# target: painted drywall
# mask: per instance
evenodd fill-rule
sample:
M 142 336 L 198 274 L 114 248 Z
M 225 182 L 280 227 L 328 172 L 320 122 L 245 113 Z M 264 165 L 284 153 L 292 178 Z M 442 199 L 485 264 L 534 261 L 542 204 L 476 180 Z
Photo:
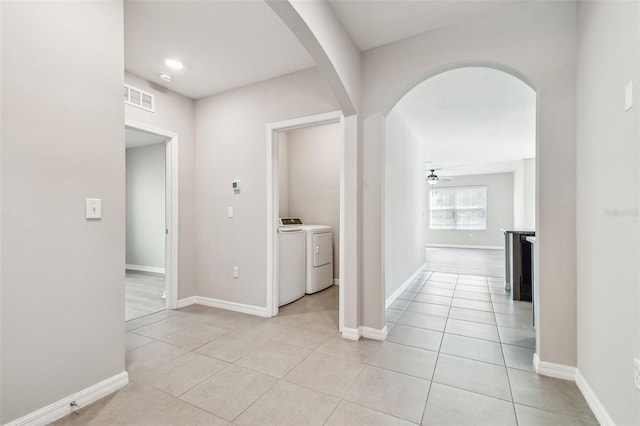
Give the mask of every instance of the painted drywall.
M 472 187 L 481 186 L 487 187 L 487 201 L 486 210 L 487 226 L 485 230 L 455 230 L 431 229 L 429 216 L 427 218 L 424 232 L 426 245 L 430 245 L 504 248 L 504 235 L 499 229 L 513 229 L 513 173 L 498 173 L 496 174 L 488 174 L 465 176 L 454 176 L 451 181 L 441 181 L 437 183 L 438 188 Z M 430 196 L 427 194 L 427 216 L 430 209 Z
M 425 156 L 424 145 L 407 126 L 398 109 L 393 109 L 388 116 L 385 123 L 384 170 L 385 209 L 384 213 L 385 227 L 384 241 L 385 253 L 385 301 L 425 262 L 424 239 L 425 217 L 425 192 L 427 188 L 424 172 L 424 160 Z
M 123 372 L 125 339 L 124 308 L 125 206 L 125 151 L 123 125 L 122 75 L 124 66 L 122 2 L 1 2 L 1 85 L 2 137 L 1 192 L 2 203 L 1 316 L 1 394 L 0 423 L 5 424 Z M 85 220 L 85 198 L 102 198 L 102 220 Z
M 535 230 L 535 159 L 525 159 L 520 161 L 518 166 L 513 173 L 513 228 L 519 230 Z
M 196 174 L 196 261 L 197 295 L 266 308 L 266 253 L 267 249 L 266 196 L 266 125 L 270 123 L 337 110 L 337 102 L 316 68 L 309 69 L 257 84 L 205 98 L 196 101 L 196 139 L 197 143 Z M 230 183 L 235 179 L 241 179 L 242 189 L 234 194 Z M 239 278 L 232 278 L 233 266 L 239 266 Z M 234 218 L 227 218 L 227 207 L 234 207 Z
M 288 132 L 280 132 L 276 135 L 278 144 L 278 186 L 279 216 L 282 217 L 290 217 L 289 210 L 289 176 L 288 157 L 289 159 L 288 151 Z
M 151 112 L 129 105 L 125 105 L 125 113 L 126 119 L 169 131 L 178 134 L 179 142 L 178 152 L 179 162 L 179 221 L 178 298 L 180 299 L 196 295 L 195 237 L 196 233 L 195 220 L 195 137 L 194 132 L 195 104 L 193 100 L 125 71 L 125 82 L 132 86 L 150 93 L 154 95 L 155 105 L 155 112 Z
M 333 228 L 333 257 L 334 279 L 339 279 L 340 203 L 340 152 L 341 146 L 340 123 L 332 123 L 319 126 L 315 126 L 288 131 L 288 211 L 290 216 L 302 218 L 304 223 L 309 224 L 328 225 Z
M 165 194 L 166 142 L 126 149 L 126 264 L 164 269 L 165 265 Z
M 524 165 L 520 161 L 518 167 L 514 170 L 512 175 L 513 183 L 513 229 L 522 229 L 524 222 Z
M 577 168 L 578 180 L 577 207 L 578 341 L 578 369 L 615 423 L 619 425 L 640 425 L 640 394 L 633 386 L 633 358 L 640 356 L 640 311 L 637 306 L 640 295 L 638 261 L 640 250 L 638 238 L 640 227 L 638 222 L 640 166 L 639 160 L 640 108 L 637 89 L 640 85 L 640 34 L 638 2 L 595 1 L 578 3 L 579 39 L 577 85 L 577 127 L 578 131 Z M 624 112 L 624 87 L 630 80 L 634 80 L 634 107 Z
M 343 159 L 344 167 L 343 184 L 344 192 L 342 208 L 341 251 L 343 261 L 341 275 L 341 288 L 343 295 L 343 306 L 340 312 L 343 316 L 343 328 L 348 328 L 355 331 L 361 322 L 362 303 L 361 276 L 362 267 L 361 256 L 362 248 L 361 209 L 362 205 L 360 195 L 361 152 L 360 125 L 358 116 L 354 115 L 343 118 Z
M 543 361 L 576 366 L 575 189 L 575 96 L 576 8 L 575 2 L 525 2 L 509 8 L 492 12 L 468 22 L 428 32 L 421 35 L 367 51 L 362 54 L 362 97 L 360 118 L 362 129 L 362 279 L 362 325 L 379 329 L 384 325 L 383 306 L 384 289 L 382 271 L 378 266 L 382 263 L 381 238 L 383 225 L 382 210 L 383 201 L 381 187 L 383 182 L 381 149 L 384 132 L 384 117 L 405 92 L 426 78 L 444 70 L 466 65 L 490 65 L 517 75 L 533 86 L 538 92 L 537 172 L 538 210 L 536 214 L 538 237 L 538 277 L 540 284 L 540 334 L 538 354 Z
M 535 229 L 536 223 L 536 166 L 535 159 L 525 159 L 523 162 L 523 191 L 522 189 L 523 197 L 523 220 L 522 225 L 523 229 Z

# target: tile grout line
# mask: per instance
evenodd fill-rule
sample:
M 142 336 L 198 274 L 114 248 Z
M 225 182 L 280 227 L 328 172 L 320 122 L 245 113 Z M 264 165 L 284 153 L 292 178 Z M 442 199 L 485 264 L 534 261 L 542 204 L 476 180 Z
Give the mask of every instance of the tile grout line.
M 515 421 L 516 421 L 516 426 L 520 425 L 519 424 L 518 418 L 516 410 L 515 403 L 511 381 L 507 365 L 507 361 L 503 345 L 502 338 L 499 327 L 497 325 L 497 319 L 495 311 L 495 307 L 494 306 L 493 315 L 496 322 L 496 327 L 498 330 L 498 334 L 500 341 L 500 350 L 502 354 L 504 362 L 504 370 L 507 378 L 507 382 L 509 387 L 509 391 L 511 398 L 511 403 Z M 493 307 L 493 301 L 492 304 Z
M 361 406 L 357 402 L 353 402 L 344 398 L 352 388 L 359 378 L 361 377 L 364 370 L 367 366 L 372 366 L 371 361 L 372 357 L 369 357 L 367 361 L 362 363 L 364 365 L 356 378 L 352 382 L 349 386 L 344 394 L 340 397 L 336 397 L 335 395 L 331 394 L 321 391 L 302 385 L 295 384 L 302 387 L 306 388 L 310 390 L 328 395 L 338 399 L 338 402 L 326 419 L 325 424 L 333 414 L 341 402 L 344 401 L 355 404 Z M 427 397 L 425 400 L 425 405 L 423 408 L 422 418 L 424 419 L 424 415 L 426 414 L 426 407 L 432 387 L 432 383 L 440 383 L 438 382 L 434 382 L 433 378 L 435 374 L 438 363 L 443 345 L 444 337 L 448 324 L 450 317 L 451 303 L 448 307 L 447 316 L 443 318 L 445 318 L 445 323 L 443 331 L 441 333 L 441 338 L 439 346 L 437 352 L 436 360 L 434 364 L 433 370 L 429 382 L 429 386 L 427 390 Z M 307 359 L 315 352 L 326 354 L 325 352 L 320 352 L 319 348 L 322 344 L 310 350 L 310 352 L 293 367 L 282 377 L 277 377 L 277 382 L 273 385 L 244 410 L 238 416 L 242 415 L 245 411 L 255 404 L 255 402 L 263 398 L 266 393 L 273 389 L 273 387 L 282 382 L 289 383 L 293 383 L 286 380 L 287 375 L 301 364 Z M 196 352 L 197 348 L 193 349 L 183 348 L 181 349 L 187 349 L 188 352 L 178 356 L 167 362 L 170 362 L 175 359 L 179 358 L 183 355 L 185 355 L 190 352 L 195 353 L 200 355 L 211 356 L 206 354 L 201 354 L 198 352 Z M 478 394 L 496 399 L 501 399 L 483 394 L 481 393 L 475 392 L 449 385 L 443 383 L 443 385 L 459 389 L 464 391 Z M 380 368 L 384 370 L 401 374 L 417 378 L 422 379 L 424 378 L 414 376 L 410 374 L 402 373 L 392 370 L 390 370 L 384 367 L 379 367 L 375 366 L 376 368 Z M 227 369 L 231 365 L 237 365 L 233 362 L 226 366 L 224 368 L 208 377 L 203 380 L 204 381 Z M 167 344 L 173 346 L 180 347 L 158 339 L 152 338 L 147 337 L 149 336 L 142 336 L 148 338 L 152 341 L 155 341 Z M 418 280 L 424 282 L 420 288 L 420 289 L 417 293 L 425 287 L 423 286 L 428 285 L 429 278 L 424 280 L 422 279 Z M 513 393 L 509 382 L 510 388 L 510 392 L 512 405 L 515 411 L 515 403 L 513 400 Z M 374 411 L 387 415 L 395 417 L 394 415 L 373 409 L 369 407 L 363 406 Z M 501 350 L 504 359 L 504 344 L 500 340 Z M 327 355 L 339 357 L 347 359 L 352 361 L 351 359 L 337 355 L 333 354 L 327 354 Z M 403 314 L 407 312 L 412 312 L 406 308 L 401 311 Z M 496 317 L 496 313 L 494 309 L 492 312 L 494 320 Z M 436 352 L 423 348 L 418 348 L 418 349 L 427 351 L 432 352 Z M 458 283 L 454 283 L 454 294 L 457 287 Z M 508 371 L 505 359 L 505 368 L 507 371 L 507 376 L 509 380 Z M 414 347 L 409 345 L 405 345 L 401 343 L 394 343 L 401 345 L 409 347 Z M 216 340 L 218 338 L 224 336 L 218 336 L 210 341 L 209 342 Z M 208 412 L 208 411 L 196 406 L 193 406 L 201 410 Z M 169 395 L 176 399 L 181 399 L 177 396 Z M 255 370 L 248 369 L 252 371 L 257 371 L 258 373 L 265 374 Z M 188 389 L 180 395 L 182 395 L 189 391 Z M 131 330 L 132 334 L 138 334 L 133 332 L 136 330 Z M 210 413 L 218 417 L 219 417 L 216 413 Z M 568 416 L 564 415 L 564 416 L 574 418 L 578 417 Z M 467 337 L 474 338 L 476 337 L 470 336 L 464 336 Z M 555 414 L 559 414 L 552 411 L 548 411 Z M 190 390 L 193 388 L 194 387 L 199 385 L 195 384 Z M 407 325 L 409 328 L 414 326 Z M 474 361 L 482 362 L 483 361 L 475 360 Z M 466 321 L 472 323 L 474 321 Z M 206 345 L 207 343 L 204 344 L 199 347 Z M 238 418 L 235 416 L 234 420 Z M 479 339 L 482 340 L 488 340 L 486 339 Z M 419 327 L 413 327 L 415 328 L 421 328 Z M 175 332 L 179 334 L 179 331 Z M 448 334 L 454 334 L 453 332 Z M 211 357 L 215 359 L 219 358 Z M 272 341 L 271 337 L 269 340 Z M 425 315 L 424 313 L 420 315 Z M 394 324 L 398 323 L 396 321 Z M 293 346 L 298 346 L 297 344 Z M 245 368 L 244 366 L 240 368 Z M 537 408 L 536 406 L 532 408 Z M 160 390 L 158 391 L 165 392 Z M 454 298 L 452 295 L 452 299 Z M 301 347 L 306 348 L 304 346 Z M 192 404 L 188 404 L 192 406 Z M 460 320 L 465 321 L 467 320 Z M 223 334 L 226 335 L 227 333 Z
M 196 352 L 196 350 L 235 330 L 227 330 L 227 333 L 218 336 L 204 344 L 192 349 L 185 348 L 160 340 L 161 338 L 175 333 L 168 334 L 157 339 L 147 336 L 142 336 L 153 340 L 153 341 L 162 343 L 179 348 L 187 350 L 185 353 L 177 356 L 158 366 L 163 366 L 187 354 L 192 353 L 227 363 L 225 367 L 202 380 L 178 396 L 175 396 L 150 384 L 133 379 L 133 380 L 141 383 L 165 394 L 175 399 L 188 404 L 200 410 L 204 411 L 222 419 L 226 420 L 217 414 L 194 405 L 180 398 L 180 397 L 224 370 L 228 369 L 231 365 L 271 377 L 278 380 L 259 397 L 237 416 L 232 421 L 236 419 L 276 385 L 282 381 L 288 383 L 292 383 L 284 380 L 285 376 L 299 365 L 311 355 L 315 350 L 310 350 L 309 354 L 291 369 L 282 377 L 277 377 L 266 373 L 241 366 L 242 365 L 235 364 L 249 354 L 246 354 L 233 362 L 227 361 L 204 353 Z M 285 343 L 279 342 L 270 337 L 267 342 Z M 187 328 L 186 327 L 176 332 L 177 333 Z M 320 392 L 309 387 L 308 389 Z M 197 321 L 193 320 L 190 324 Z M 301 346 L 293 345 L 292 346 L 300 347 Z M 303 347 L 303 349 L 308 349 Z
M 514 415 L 517 423 L 517 418 L 515 415 L 515 404 L 512 393 L 508 373 L 508 369 L 507 372 L 507 378 L 509 382 L 511 400 L 507 400 L 493 396 L 457 387 L 450 384 L 441 383 L 437 381 L 432 380 L 431 383 L 436 383 L 453 388 L 483 396 L 507 402 L 511 402 L 514 411 Z M 500 347 L 503 357 L 505 370 L 507 369 L 506 365 L 506 360 L 504 356 L 503 345 L 501 341 L 493 343 L 500 343 Z M 478 362 L 482 362 L 493 365 L 499 365 L 495 364 L 463 357 L 456 355 L 449 355 L 464 359 L 467 359 Z M 445 328 L 445 332 L 443 332 L 443 339 L 446 332 L 446 326 Z M 438 354 L 438 359 L 441 352 L 439 349 Z M 495 312 L 491 312 L 493 313 L 495 319 Z M 434 376 L 435 374 L 435 366 L 434 368 Z M 425 414 L 426 412 L 426 404 L 425 406 Z M 424 420 L 424 413 L 423 415 L 423 422 Z M 447 324 L 449 319 L 447 318 Z M 497 324 L 496 327 L 497 330 Z
M 323 423 L 323 425 L 325 424 L 337 409 L 340 404 L 344 401 L 351 402 L 351 401 L 345 399 L 345 395 L 346 396 L 363 373 L 365 369 L 368 364 L 368 360 L 367 363 L 362 363 L 364 364 L 362 368 L 356 377 L 353 381 L 349 386 L 343 395 L 340 397 L 338 402 L 332 411 Z
M 431 391 L 439 361 L 443 342 L 445 333 L 449 318 L 449 315 L 451 307 L 449 305 L 449 308 L 442 333 L 440 344 L 438 348 L 437 354 L 432 373 L 427 394 L 424 405 L 420 424 L 424 423 L 425 419 L 426 411 Z M 454 295 L 455 293 L 455 289 L 457 286 L 457 284 L 454 284 Z M 456 275 L 456 282 L 459 276 Z

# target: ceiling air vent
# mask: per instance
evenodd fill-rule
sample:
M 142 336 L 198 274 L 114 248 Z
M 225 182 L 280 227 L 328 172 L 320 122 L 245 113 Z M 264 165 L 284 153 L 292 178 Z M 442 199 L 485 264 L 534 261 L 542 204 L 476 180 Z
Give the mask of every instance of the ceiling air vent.
M 125 85 L 124 88 L 124 99 L 125 103 L 130 105 L 144 109 L 151 112 L 155 112 L 154 105 L 154 97 L 153 95 L 131 86 Z

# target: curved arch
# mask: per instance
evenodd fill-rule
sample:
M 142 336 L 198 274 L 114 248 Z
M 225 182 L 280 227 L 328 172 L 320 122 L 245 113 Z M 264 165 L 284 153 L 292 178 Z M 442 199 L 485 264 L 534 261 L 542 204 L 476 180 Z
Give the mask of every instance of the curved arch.
M 410 91 L 420 84 L 431 78 L 443 73 L 457 69 L 468 68 L 489 68 L 506 73 L 518 79 L 531 88 L 534 92 L 538 93 L 538 88 L 534 81 L 529 78 L 518 70 L 507 65 L 501 63 L 489 61 L 464 61 L 451 63 L 434 68 L 422 74 L 417 78 L 405 86 L 401 91 L 393 100 L 391 104 L 382 112 L 386 116 Z
M 536 109 L 535 114 L 536 128 L 539 126 L 540 115 L 539 114 L 539 88 L 538 84 L 523 73 L 516 69 L 504 64 L 498 62 L 475 60 L 459 61 L 435 67 L 421 74 L 401 88 L 395 96 L 383 110 L 381 119 L 385 121 L 390 113 L 405 96 L 421 84 L 434 77 L 447 72 L 467 68 L 483 68 L 490 69 L 502 72 L 514 77 L 531 89 L 535 93 L 536 99 Z M 539 326 L 535 330 L 535 340 L 536 344 L 535 353 L 537 357 L 541 351 L 541 331 Z M 538 184 L 536 180 L 535 198 L 536 220 L 536 229 L 538 229 Z M 535 317 L 540 318 L 538 309 L 543 302 L 536 296 L 535 296 L 538 301 L 534 309 L 536 310 Z M 538 147 L 540 139 L 539 132 L 536 130 L 535 141 L 537 158 Z M 383 289 L 387 286 L 384 275 L 382 278 L 382 285 Z M 386 250 L 383 242 L 382 250 L 383 252 L 382 258 L 386 263 L 384 251 Z M 382 224 L 383 234 L 385 231 L 386 223 L 383 218 Z M 382 202 L 383 210 L 386 202 L 383 194 Z M 538 174 L 539 162 L 536 165 L 536 177 Z M 385 138 L 383 134 L 383 144 L 386 143 Z M 539 274 L 536 266 L 535 274 Z M 534 290 L 537 295 L 538 287 Z M 535 257 L 539 257 L 537 253 Z
M 339 104 L 344 116 L 351 116 L 358 112 L 359 91 L 358 77 L 360 72 L 360 52 L 331 11 L 328 5 L 322 2 L 298 2 L 274 0 L 266 0 L 266 4 L 275 12 L 308 52 L 327 81 Z

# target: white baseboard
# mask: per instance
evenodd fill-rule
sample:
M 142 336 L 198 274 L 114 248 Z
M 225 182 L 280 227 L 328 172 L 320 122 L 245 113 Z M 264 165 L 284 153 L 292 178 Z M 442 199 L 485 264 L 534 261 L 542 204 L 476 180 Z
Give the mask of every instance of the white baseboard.
M 340 284 L 340 280 L 338 279 L 334 279 L 333 281 L 334 285 L 339 286 Z
M 533 359 L 535 369 L 538 374 L 556 378 L 574 381 L 601 426 L 615 426 L 615 423 L 604 406 L 600 401 L 597 396 L 584 377 L 577 368 L 564 365 L 540 361 L 538 354 L 535 353 Z
M 381 329 L 376 329 L 368 327 L 361 326 L 357 328 L 351 328 L 343 327 L 342 333 L 342 337 L 346 339 L 356 341 L 363 337 L 374 340 L 378 340 L 383 341 L 386 339 L 388 333 L 388 329 L 386 325 Z
M 362 336 L 361 332 L 361 328 L 351 328 L 343 327 L 342 332 L 342 337 L 346 339 L 355 341 L 359 340 Z
M 73 411 L 70 405 L 73 400 L 79 406 L 75 409 L 80 409 L 126 386 L 129 382 L 128 373 L 125 371 L 105 380 L 62 399 L 13 421 L 3 426 L 38 426 L 48 424 L 69 414 Z
M 615 426 L 615 423 L 588 383 L 578 369 L 575 376 L 575 381 L 577 386 L 583 395 L 585 399 L 599 423 L 601 426 Z
M 405 291 L 407 287 L 411 285 L 411 284 L 420 273 L 424 272 L 425 265 L 427 264 L 423 264 L 392 294 L 386 299 L 385 304 L 385 309 L 389 307 L 399 296 L 403 292 Z
M 503 246 L 495 246 L 473 245 L 462 245 L 440 244 L 426 244 L 425 247 L 434 248 L 457 248 L 480 249 L 501 250 L 505 250 Z
M 196 304 L 197 296 L 192 296 L 187 298 L 181 299 L 177 301 L 176 309 L 179 309 L 184 308 L 191 305 Z
M 537 373 L 541 375 L 562 379 L 567 380 L 576 381 L 576 368 L 570 366 L 542 361 L 539 358 L 538 354 L 534 352 L 533 361 L 534 367 Z
M 161 274 L 165 274 L 165 268 L 163 267 L 158 267 L 148 266 L 138 265 L 126 264 L 126 269 L 131 270 L 145 272 L 157 273 Z
M 266 309 L 267 308 L 244 304 L 217 299 L 199 296 L 193 296 L 178 300 L 177 305 L 177 310 L 195 304 L 217 308 L 253 315 L 263 317 L 268 317 Z
M 362 336 L 366 338 L 375 340 L 384 341 L 388 334 L 388 329 L 386 325 L 381 329 L 376 329 L 368 327 L 360 327 Z
M 205 297 L 195 296 L 195 304 L 213 307 L 257 316 L 264 317 L 269 317 L 266 307 L 262 307 L 221 300 Z

